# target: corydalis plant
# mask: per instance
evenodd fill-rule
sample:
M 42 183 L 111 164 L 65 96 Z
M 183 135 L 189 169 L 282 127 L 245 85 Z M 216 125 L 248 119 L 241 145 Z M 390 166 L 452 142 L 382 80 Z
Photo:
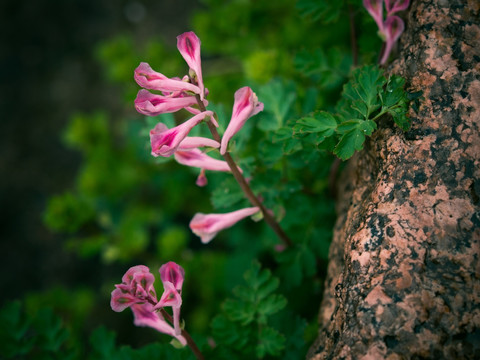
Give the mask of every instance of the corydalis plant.
M 250 87 L 243 87 L 235 92 L 233 109 L 231 119 L 222 138 L 217 131 L 218 125 L 215 114 L 205 108 L 208 104 L 206 98 L 208 91 L 204 86 L 201 66 L 200 41 L 193 32 L 187 32 L 177 37 L 177 48 L 189 66 L 189 74 L 181 78 L 168 78 L 164 75 L 155 71 L 147 63 L 141 63 L 135 71 L 134 77 L 137 83 L 144 88 L 139 91 L 135 103 L 136 109 L 141 113 L 148 116 L 153 116 L 164 113 L 174 112 L 184 109 L 193 114 L 192 118 L 173 128 L 169 129 L 162 123 L 157 124 L 150 134 L 150 139 L 153 156 L 169 157 L 173 155 L 177 162 L 186 166 L 196 167 L 200 168 L 200 174 L 195 184 L 204 187 L 207 183 L 206 170 L 215 171 L 231 172 L 237 181 L 253 207 L 242 209 L 232 213 L 206 215 L 197 213 L 190 224 L 191 229 L 195 234 L 199 235 L 204 243 L 209 242 L 219 230 L 232 226 L 241 219 L 261 211 L 264 218 L 286 245 L 290 246 L 291 242 L 267 209 L 263 205 L 259 199 L 252 191 L 242 174 L 242 170 L 238 167 L 228 151 L 228 143 L 244 125 L 247 120 L 259 112 L 263 110 L 263 103 L 259 102 L 257 96 Z M 191 130 L 201 123 L 206 123 L 214 139 L 188 136 Z M 220 153 L 223 157 L 224 161 L 216 159 L 206 154 L 199 148 L 220 149 Z M 224 220 L 212 225 L 198 222 L 199 218 L 206 219 L 220 218 Z M 148 90 L 159 92 L 162 94 L 153 93 Z M 236 214 L 243 214 L 239 218 Z
M 188 345 L 199 359 L 204 359 L 190 335 L 185 330 L 180 328 L 180 310 L 182 303 L 181 293 L 185 275 L 184 269 L 179 265 L 173 262 L 168 262 L 160 267 L 159 271 L 164 291 L 159 301 L 153 284 L 155 279 L 149 268 L 143 265 L 134 266 L 129 269 L 122 278 L 122 283 L 116 284 L 114 289 L 111 294 L 111 309 L 119 313 L 129 307 L 134 315 L 134 324 L 137 326 L 150 327 L 160 332 L 171 336 L 178 340 L 183 346 Z M 164 310 L 165 307 L 172 307 L 173 317 Z
M 378 26 L 380 36 L 385 42 L 382 55 L 381 55 L 380 64 L 385 64 L 392 50 L 394 45 L 404 30 L 405 25 L 401 18 L 393 14 L 407 9 L 409 5 L 410 0 L 363 0 L 363 4 Z M 383 3 L 385 3 L 385 7 L 387 11 L 387 16 L 385 20 L 383 17 Z

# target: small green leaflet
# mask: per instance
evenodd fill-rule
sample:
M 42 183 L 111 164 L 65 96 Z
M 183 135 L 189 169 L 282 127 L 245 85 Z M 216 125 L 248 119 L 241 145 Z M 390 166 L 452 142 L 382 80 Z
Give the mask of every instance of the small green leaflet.
M 343 134 L 339 142 L 334 149 L 334 153 L 343 160 L 350 158 L 354 154 L 355 150 L 359 151 L 363 148 L 363 144 L 365 140 L 365 135 L 370 136 L 377 127 L 376 123 L 370 119 L 366 121 L 357 119 L 344 122 L 339 127 L 338 132 Z
M 307 117 L 299 119 L 294 127 L 294 134 L 315 133 L 320 137 L 316 140 L 321 143 L 326 137 L 330 137 L 334 134 L 337 127 L 337 122 L 333 115 L 323 111 L 317 113 L 312 117 Z
M 410 94 L 404 91 L 405 80 L 398 76 L 394 75 L 387 80 L 384 76 L 382 70 L 375 66 L 370 65 L 353 70 L 349 82 L 344 85 L 342 96 L 335 108 L 337 114 L 331 114 L 324 111 L 317 112 L 312 115 L 299 119 L 293 127 L 294 137 L 301 139 L 304 148 L 307 135 L 316 135 L 315 144 L 319 150 L 331 151 L 341 159 L 345 160 L 349 158 L 357 151 L 362 151 L 366 136 L 371 136 L 377 127 L 376 121 L 387 114 L 391 116 L 395 123 L 404 131 L 408 130 L 410 126 L 410 120 L 407 115 L 409 104 Z M 416 99 L 420 95 L 415 94 Z

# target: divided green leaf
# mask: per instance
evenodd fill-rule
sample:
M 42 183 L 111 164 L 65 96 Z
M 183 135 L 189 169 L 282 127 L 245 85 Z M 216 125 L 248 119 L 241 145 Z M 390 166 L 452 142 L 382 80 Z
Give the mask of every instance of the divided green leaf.
M 259 262 L 254 262 L 251 267 L 244 275 L 245 285 L 236 287 L 233 292 L 235 297 L 225 301 L 222 306 L 222 313 L 213 319 L 212 326 L 214 335 L 217 342 L 221 344 L 232 345 L 245 356 L 250 356 L 253 348 L 256 358 L 262 358 L 268 355 L 277 356 L 284 347 L 285 339 L 278 331 L 268 325 L 269 318 L 284 308 L 287 302 L 284 296 L 273 292 L 279 287 L 279 280 L 272 277 L 270 270 L 261 270 Z

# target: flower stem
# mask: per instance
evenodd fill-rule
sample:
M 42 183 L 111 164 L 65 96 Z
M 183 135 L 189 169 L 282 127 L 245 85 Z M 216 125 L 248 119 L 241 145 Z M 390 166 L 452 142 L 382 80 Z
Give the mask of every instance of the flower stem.
M 352 50 L 353 60 L 353 66 L 356 67 L 358 63 L 358 52 L 357 39 L 355 23 L 355 14 L 351 5 L 349 3 L 348 8 L 349 17 L 350 25 L 350 37 Z
M 186 339 L 187 344 L 190 348 L 194 354 L 196 358 L 200 360 L 204 360 L 204 356 L 203 355 L 190 335 L 186 330 L 182 329 L 181 331 L 181 335 Z M 171 324 L 173 324 L 173 320 L 172 316 L 164 309 L 162 308 L 161 307 L 160 312 Z
M 234 160 L 228 151 L 223 156 L 223 157 L 229 166 L 233 175 L 247 198 L 254 207 L 259 207 L 266 222 L 286 246 L 292 247 L 293 243 L 274 218 L 269 211 L 255 195 L 240 171 L 239 170 Z M 221 139 L 219 134 L 216 128 L 211 121 L 206 121 L 207 125 L 213 137 L 213 139 L 220 143 Z M 201 111 L 207 111 L 203 103 L 200 99 L 199 95 L 196 95 L 197 101 Z
M 186 340 L 187 344 L 190 348 L 194 354 L 196 358 L 200 360 L 204 360 L 204 356 L 203 355 L 196 344 L 193 339 L 188 332 L 184 329 L 181 330 L 181 334 Z M 175 323 L 174 322 L 172 316 L 163 308 L 161 308 L 158 310 L 167 321 L 171 324 Z M 155 306 L 157 303 L 151 298 L 147 298 L 146 300 L 151 304 Z

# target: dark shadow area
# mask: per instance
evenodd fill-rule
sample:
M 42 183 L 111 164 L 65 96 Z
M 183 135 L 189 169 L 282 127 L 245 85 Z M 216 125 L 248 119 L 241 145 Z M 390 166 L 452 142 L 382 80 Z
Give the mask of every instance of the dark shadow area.
M 71 187 L 80 161 L 79 155 L 62 146 L 60 135 L 73 112 L 87 112 L 102 108 L 115 114 L 115 107 L 122 102 L 121 96 L 114 86 L 107 87 L 102 79 L 102 70 L 92 54 L 97 43 L 121 34 L 131 34 L 137 41 L 154 36 L 171 41 L 180 32 L 188 30 L 189 1 L 121 1 L 111 0 L 17 1 L 7 0 L 0 3 L 0 119 L 0 201 L 1 205 L 0 224 L 0 262 L 3 275 L 0 284 L 1 302 L 20 297 L 27 291 L 44 289 L 52 285 L 85 284 L 94 285 L 101 282 L 100 263 L 94 260 L 81 260 L 63 250 L 62 238 L 49 232 L 42 223 L 42 216 L 48 197 Z

